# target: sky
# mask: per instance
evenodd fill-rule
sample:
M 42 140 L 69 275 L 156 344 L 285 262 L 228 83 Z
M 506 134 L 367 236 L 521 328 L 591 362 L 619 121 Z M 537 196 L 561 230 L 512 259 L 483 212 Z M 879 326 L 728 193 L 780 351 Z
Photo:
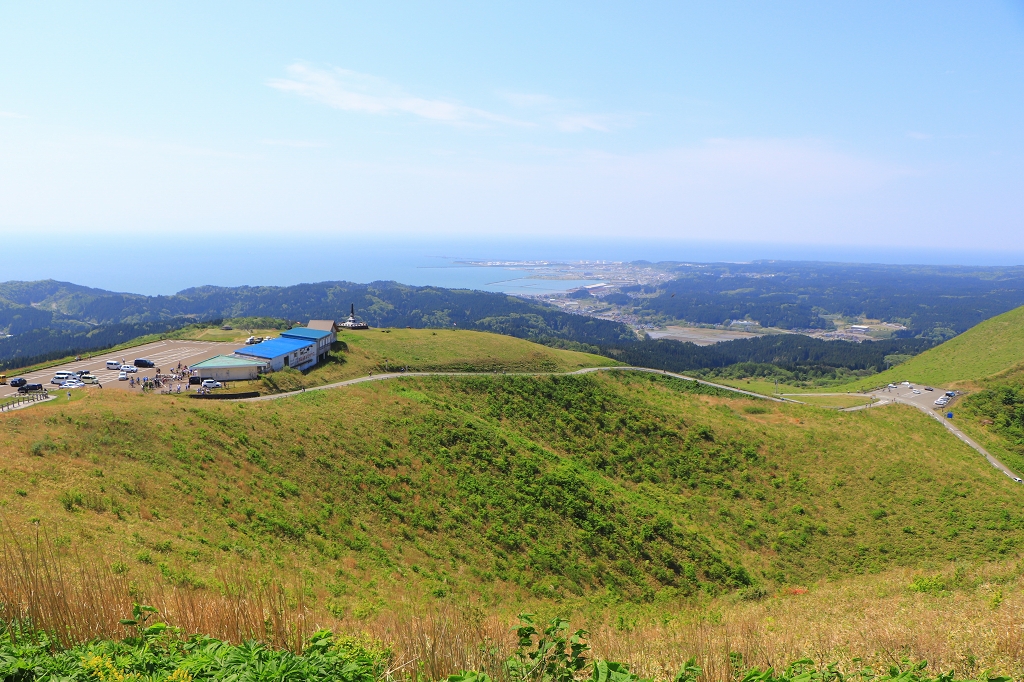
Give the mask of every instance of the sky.
M 713 243 L 765 258 L 785 249 L 814 253 L 921 254 L 918 259 L 1024 261 L 1024 1 L 978 2 L 603 3 L 599 2 L 267 3 L 26 3 L 0 2 L 0 239 L 19 244 L 27 261 L 54 250 L 54 244 L 136 239 L 195 251 L 207 240 L 301 250 L 319 242 L 424 243 L 439 251 L 444 243 L 631 244 L 653 260 L 674 245 Z

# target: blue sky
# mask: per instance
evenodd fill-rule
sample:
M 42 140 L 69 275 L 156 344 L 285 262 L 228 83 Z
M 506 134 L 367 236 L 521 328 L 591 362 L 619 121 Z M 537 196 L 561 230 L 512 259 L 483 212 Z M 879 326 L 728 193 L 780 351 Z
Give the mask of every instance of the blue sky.
M 318 235 L 367 239 L 596 239 L 789 245 L 1024 252 L 1024 2 L 684 3 L 313 3 L 0 3 L 0 234 L 158 235 L 187 240 L 214 234 L 300 241 Z

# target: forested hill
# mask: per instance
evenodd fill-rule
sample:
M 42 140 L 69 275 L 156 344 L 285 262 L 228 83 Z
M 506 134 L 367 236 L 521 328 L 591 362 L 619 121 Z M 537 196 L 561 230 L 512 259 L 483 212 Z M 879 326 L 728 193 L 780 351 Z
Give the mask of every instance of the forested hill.
M 634 313 L 646 319 L 677 320 L 716 325 L 734 319 L 757 320 L 761 325 L 788 329 L 827 328 L 832 324 L 826 315 L 859 316 L 903 324 L 908 328 L 907 335 L 945 340 L 1005 311 L 1024 305 L 1024 267 L 897 266 L 891 265 L 763 261 L 739 264 L 698 264 L 660 263 L 677 278 L 659 286 L 627 287 L 615 302 L 635 306 Z
M 359 316 L 373 326 L 408 327 L 452 327 L 475 329 L 542 341 L 555 340 L 593 345 L 630 343 L 637 338 L 630 328 L 624 324 L 564 313 L 553 307 L 498 293 L 400 285 L 391 281 L 370 283 L 325 282 L 284 287 L 203 287 L 188 289 L 171 296 L 147 296 L 104 291 L 50 280 L 37 282 L 9 282 L 0 284 L 0 331 L 14 336 L 0 340 L 0 367 L 22 366 L 31 362 L 106 347 L 145 334 L 164 331 L 193 322 L 239 317 L 274 317 L 304 323 L 310 319 L 344 319 L 348 314 L 350 305 L 355 303 Z
M 887 357 L 916 355 L 934 345 L 934 341 L 918 338 L 885 340 L 862 343 L 843 341 L 827 341 L 798 334 L 780 334 L 725 342 L 704 346 L 670 340 L 650 340 L 617 346 L 601 346 L 601 353 L 628 364 L 677 371 L 687 371 L 722 368 L 742 363 L 771 365 L 789 372 L 813 369 L 819 374 L 828 374 L 839 368 L 873 374 L 886 368 Z

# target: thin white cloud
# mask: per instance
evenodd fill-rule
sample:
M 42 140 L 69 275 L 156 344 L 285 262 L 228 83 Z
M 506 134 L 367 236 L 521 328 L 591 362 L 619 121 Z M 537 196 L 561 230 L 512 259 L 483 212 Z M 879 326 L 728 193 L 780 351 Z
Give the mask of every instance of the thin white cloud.
M 23 119 L 30 118 L 26 115 L 7 111 L 0 111 L 0 118 Z
M 575 133 L 587 131 L 608 132 L 616 128 L 628 127 L 633 124 L 633 117 L 619 114 L 604 114 L 581 112 L 579 103 L 572 100 L 556 98 L 548 95 L 536 93 L 502 92 L 499 96 L 521 110 L 528 111 L 543 121 L 544 125 L 561 131 Z
M 323 148 L 328 146 L 326 143 L 317 141 L 307 140 L 277 139 L 260 139 L 259 144 L 271 146 L 280 146 L 298 148 Z
M 308 98 L 334 108 L 346 111 L 380 115 L 397 114 L 406 114 L 433 121 L 451 124 L 476 125 L 491 123 L 522 126 L 530 124 L 456 102 L 415 96 L 382 79 L 348 70 L 336 68 L 330 70 L 318 69 L 302 63 L 297 63 L 288 67 L 289 78 L 275 78 L 267 81 L 269 87 Z

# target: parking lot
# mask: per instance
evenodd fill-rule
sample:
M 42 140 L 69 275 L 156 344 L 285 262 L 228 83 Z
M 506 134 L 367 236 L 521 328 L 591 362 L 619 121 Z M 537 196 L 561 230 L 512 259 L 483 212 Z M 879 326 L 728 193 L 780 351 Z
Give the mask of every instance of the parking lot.
M 76 361 L 24 374 L 7 373 L 8 380 L 22 376 L 30 383 L 39 383 L 51 390 L 57 390 L 59 386 L 49 383 L 57 371 L 67 371 L 88 370 L 97 377 L 103 387 L 129 390 L 128 381 L 118 381 L 118 371 L 106 369 L 106 360 L 115 360 L 130 365 L 136 357 L 154 361 L 156 367 L 147 369 L 139 368 L 136 374 L 130 375 L 138 380 L 144 377 L 154 378 L 158 368 L 166 372 L 179 365 L 190 365 L 220 354 L 228 355 L 243 344 L 237 343 L 168 340 L 152 343 L 122 351 L 105 353 L 86 360 Z M 0 398 L 17 393 L 17 389 L 8 385 L 0 385 Z M 81 390 L 96 389 L 90 385 Z
M 944 413 L 952 409 L 955 398 L 951 398 L 945 406 L 935 406 L 935 401 L 944 395 L 946 389 L 936 387 L 928 391 L 924 385 L 905 386 L 901 384 L 891 388 L 878 389 L 871 394 L 883 404 L 889 402 L 911 404 L 924 410 L 939 413 Z

